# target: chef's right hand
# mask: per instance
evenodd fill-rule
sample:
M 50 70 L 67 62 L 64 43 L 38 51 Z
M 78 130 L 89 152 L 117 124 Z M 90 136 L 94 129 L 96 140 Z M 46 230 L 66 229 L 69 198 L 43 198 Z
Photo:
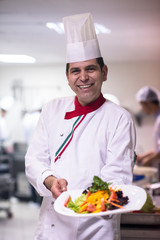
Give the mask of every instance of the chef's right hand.
M 136 162 L 137 164 L 142 162 L 143 159 L 143 155 L 137 155 L 136 160 Z
M 64 179 L 58 179 L 53 176 L 49 176 L 44 180 L 44 184 L 48 190 L 49 189 L 52 193 L 52 194 L 55 199 L 63 192 L 67 190 L 67 184 L 68 184 L 66 180 Z

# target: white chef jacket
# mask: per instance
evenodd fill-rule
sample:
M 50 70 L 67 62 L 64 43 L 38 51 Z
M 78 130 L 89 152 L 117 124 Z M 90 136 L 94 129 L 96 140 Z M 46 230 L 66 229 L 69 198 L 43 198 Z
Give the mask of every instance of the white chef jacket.
M 6 122 L 5 118 L 0 116 L 0 140 L 3 141 L 7 140 L 9 138 L 9 134 Z
M 109 220 L 101 218 L 92 218 L 88 219 L 76 218 L 71 218 L 57 214 L 53 209 L 54 200 L 50 191 L 43 185 L 44 179 L 48 176 L 53 175 L 59 178 L 65 178 L 68 183 L 68 189 L 85 189 L 92 183 L 94 175 L 100 176 L 103 180 L 119 184 L 132 184 L 132 172 L 134 156 L 135 142 L 135 130 L 133 122 L 129 113 L 118 105 L 106 100 L 104 104 L 96 110 L 87 114 L 75 130 L 73 137 L 65 150 L 59 159 L 55 163 L 55 154 L 71 131 L 78 118 L 64 119 L 65 113 L 74 110 L 74 97 L 59 99 L 53 100 L 43 107 L 37 127 L 26 155 L 26 174 L 30 182 L 36 189 L 40 195 L 44 196 L 41 208 L 39 222 L 35 237 L 36 240 L 91 240 L 116 240 L 120 239 L 119 234 L 119 217 L 115 216 Z
M 160 153 L 160 109 L 156 115 L 156 120 L 154 126 L 154 142 L 155 150 Z

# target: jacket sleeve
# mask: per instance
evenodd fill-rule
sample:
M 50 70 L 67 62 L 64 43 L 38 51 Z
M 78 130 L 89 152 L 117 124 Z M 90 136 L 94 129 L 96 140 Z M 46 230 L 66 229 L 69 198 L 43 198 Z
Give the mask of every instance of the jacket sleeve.
M 160 116 L 159 116 L 157 121 L 156 128 L 154 130 L 155 133 L 153 134 L 157 135 L 155 137 L 155 148 L 158 153 L 160 153 Z
M 107 149 L 107 158 L 105 166 L 101 169 L 101 175 L 102 179 L 108 182 L 114 183 L 117 184 L 130 184 L 132 183 L 133 173 L 134 157 L 135 151 L 135 144 L 136 140 L 134 123 L 133 122 L 129 113 L 125 112 L 116 123 L 116 125 L 113 132 L 109 138 L 108 140 Z
M 25 157 L 25 169 L 28 180 L 33 186 L 41 196 L 51 196 L 51 192 L 47 189 L 43 183 L 45 178 L 51 175 L 58 177 L 54 171 L 50 168 L 51 163 L 49 150 L 48 141 L 48 135 L 47 128 L 45 124 L 45 121 L 44 116 L 47 117 L 47 112 L 44 107 L 42 111 L 40 118 L 32 139 Z

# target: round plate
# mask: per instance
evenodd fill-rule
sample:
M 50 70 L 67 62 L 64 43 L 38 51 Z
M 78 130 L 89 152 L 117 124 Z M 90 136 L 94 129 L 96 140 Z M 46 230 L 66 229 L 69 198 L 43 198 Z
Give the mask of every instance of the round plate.
M 72 217 L 96 217 L 109 215 L 125 213 L 133 211 L 140 210 L 143 206 L 147 198 L 147 194 L 146 194 L 145 190 L 137 186 L 131 185 L 114 185 L 115 188 L 123 191 L 123 195 L 129 197 L 129 201 L 127 205 L 123 206 L 125 207 L 125 209 L 121 209 L 109 210 L 104 212 L 96 213 L 80 214 L 76 213 L 72 210 L 66 207 L 64 207 L 64 203 L 68 196 L 70 195 L 73 201 L 82 194 L 83 190 L 69 190 L 65 192 L 62 193 L 56 200 L 54 204 L 54 208 L 57 213 L 67 216 Z

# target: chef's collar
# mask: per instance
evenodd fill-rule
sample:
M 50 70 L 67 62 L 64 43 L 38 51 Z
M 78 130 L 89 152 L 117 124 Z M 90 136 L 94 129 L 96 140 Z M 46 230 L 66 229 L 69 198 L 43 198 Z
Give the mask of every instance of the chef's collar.
M 102 93 L 101 93 L 98 99 L 91 103 L 85 106 L 82 106 L 79 102 L 77 97 L 76 95 L 74 103 L 75 105 L 75 110 L 70 112 L 66 112 L 65 117 L 65 119 L 71 119 L 71 118 L 83 115 L 85 115 L 92 112 L 96 110 L 103 105 L 103 103 L 107 100 L 103 97 Z

